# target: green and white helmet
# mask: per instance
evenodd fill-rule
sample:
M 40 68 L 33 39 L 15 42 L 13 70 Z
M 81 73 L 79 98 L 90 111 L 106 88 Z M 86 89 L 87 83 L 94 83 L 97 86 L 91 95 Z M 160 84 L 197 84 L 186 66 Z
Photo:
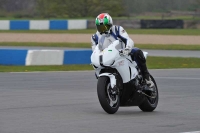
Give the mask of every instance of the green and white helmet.
M 113 22 L 111 16 L 107 13 L 102 13 L 98 15 L 95 21 L 95 24 L 97 28 L 98 32 L 102 34 L 103 33 L 109 33 L 110 30 L 113 24 Z

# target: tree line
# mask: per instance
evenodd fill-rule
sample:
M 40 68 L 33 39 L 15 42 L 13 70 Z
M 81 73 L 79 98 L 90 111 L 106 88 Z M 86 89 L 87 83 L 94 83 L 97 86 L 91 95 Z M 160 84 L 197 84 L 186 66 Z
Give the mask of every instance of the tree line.
M 99 13 L 103 12 L 107 12 L 111 14 L 113 16 L 129 16 L 133 14 L 139 14 L 145 12 L 167 12 L 171 10 L 189 11 L 193 11 L 197 9 L 200 9 L 200 0 L 0 0 L 0 15 L 6 14 L 13 13 L 20 15 L 23 17 L 23 15 L 30 17 L 35 17 L 50 18 L 48 17 L 57 18 L 62 18 L 69 17 L 67 18 L 86 17 L 94 17 L 98 15 Z
M 86 17 L 95 16 L 101 12 L 109 12 L 115 16 L 122 15 L 123 11 L 123 6 L 120 6 L 123 4 L 122 0 L 55 0 L 37 0 L 37 6 L 38 12 L 41 16 L 52 17 L 57 17 L 55 16 L 62 17 Z

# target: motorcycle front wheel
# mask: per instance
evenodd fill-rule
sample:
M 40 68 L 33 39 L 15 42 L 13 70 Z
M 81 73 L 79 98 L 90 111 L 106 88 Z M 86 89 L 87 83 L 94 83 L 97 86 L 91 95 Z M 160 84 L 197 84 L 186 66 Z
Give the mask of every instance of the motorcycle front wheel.
M 107 112 L 109 114 L 113 114 L 117 112 L 119 107 L 120 101 L 119 94 L 115 92 L 112 90 L 110 81 L 109 77 L 103 76 L 101 77 L 99 77 L 97 85 L 97 92 L 99 101 L 101 105 L 105 112 Z

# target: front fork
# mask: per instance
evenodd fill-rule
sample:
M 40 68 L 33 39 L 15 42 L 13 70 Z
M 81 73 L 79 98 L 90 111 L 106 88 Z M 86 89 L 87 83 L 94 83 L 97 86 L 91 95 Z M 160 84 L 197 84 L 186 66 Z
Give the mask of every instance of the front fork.
M 118 78 L 118 75 L 114 73 L 103 73 L 98 76 L 100 77 L 105 76 L 109 77 L 111 86 L 111 93 L 114 95 L 118 95 L 120 90 L 122 89 L 122 87 L 121 83 Z
M 103 73 L 98 76 L 100 77 L 104 76 L 109 77 L 111 85 L 111 88 L 114 88 L 116 85 L 116 78 L 114 74 L 110 73 Z

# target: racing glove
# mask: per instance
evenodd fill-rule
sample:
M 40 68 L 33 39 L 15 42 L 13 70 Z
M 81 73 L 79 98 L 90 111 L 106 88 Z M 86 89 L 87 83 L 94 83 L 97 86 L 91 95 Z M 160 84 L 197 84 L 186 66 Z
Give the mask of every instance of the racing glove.
M 123 51 L 123 55 L 127 56 L 127 54 L 128 56 L 131 51 L 131 49 L 127 48 L 126 47 Z

